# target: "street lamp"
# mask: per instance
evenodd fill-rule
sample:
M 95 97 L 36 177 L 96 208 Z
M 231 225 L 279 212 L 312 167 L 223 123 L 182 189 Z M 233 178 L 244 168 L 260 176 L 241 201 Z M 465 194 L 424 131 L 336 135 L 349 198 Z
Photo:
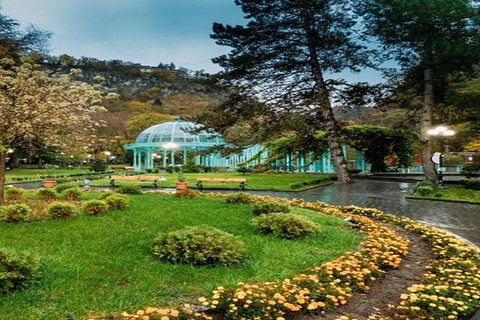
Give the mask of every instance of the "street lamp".
M 436 136 L 440 137 L 441 148 L 441 152 L 437 152 L 431 157 L 433 163 L 438 164 L 438 181 L 437 183 L 439 187 L 443 187 L 444 185 L 443 177 L 443 173 L 444 167 L 443 169 L 442 159 L 443 155 L 442 152 L 446 152 L 443 150 L 445 145 L 444 146 L 443 138 L 446 137 L 450 137 L 454 135 L 455 135 L 455 131 L 452 130 L 444 126 L 438 126 L 436 127 L 431 129 L 427 131 L 427 134 L 432 136 Z

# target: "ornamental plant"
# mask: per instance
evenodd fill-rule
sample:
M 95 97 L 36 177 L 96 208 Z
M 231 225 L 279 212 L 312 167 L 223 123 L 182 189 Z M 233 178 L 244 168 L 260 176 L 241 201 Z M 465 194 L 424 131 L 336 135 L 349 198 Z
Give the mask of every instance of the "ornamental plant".
M 20 200 L 23 196 L 24 192 L 24 190 L 19 188 L 6 188 L 5 191 L 6 195 L 6 199 L 16 201 Z
M 254 205 L 252 211 L 254 215 L 258 215 L 274 213 L 288 213 L 292 210 L 289 204 L 285 202 L 271 201 L 256 201 L 258 202 L 254 202 Z
M 74 216 L 77 210 L 75 206 L 69 203 L 62 203 L 58 202 L 52 204 L 48 206 L 46 210 L 48 218 L 49 217 L 55 219 L 62 219 L 69 218 Z
M 0 220 L 7 222 L 23 222 L 31 220 L 35 217 L 32 210 L 28 205 L 20 204 L 7 205 L 9 206 L 0 207 Z
M 252 196 L 248 194 L 240 192 L 236 193 L 233 193 L 228 195 L 225 200 L 227 203 L 234 204 L 249 204 L 253 202 L 254 200 Z
M 181 198 L 190 199 L 194 198 L 200 195 L 201 193 L 197 191 L 190 189 L 185 189 L 187 190 L 182 190 L 178 191 L 175 193 L 175 197 Z
M 311 220 L 303 216 L 289 213 L 277 213 L 275 214 L 265 214 L 253 219 L 252 221 L 254 226 L 259 232 L 267 234 L 273 234 L 273 235 L 288 239 L 300 238 L 312 235 L 318 232 L 318 226 Z
M 123 209 L 129 205 L 130 204 L 130 200 L 129 196 L 122 194 L 112 194 L 105 198 L 105 201 L 110 209 L 119 210 Z
M 13 290 L 30 285 L 39 278 L 39 269 L 40 265 L 38 259 L 29 253 L 20 253 L 2 248 L 0 248 L 0 294 L 4 294 Z
M 98 215 L 107 211 L 108 211 L 108 205 L 105 201 L 99 200 L 89 200 L 84 203 L 82 207 L 82 210 L 85 214 L 90 215 Z
M 37 197 L 42 200 L 49 201 L 55 200 L 57 196 L 57 194 L 55 190 L 50 188 L 39 188 L 37 192 Z
M 67 200 L 72 201 L 77 201 L 81 198 L 82 194 L 82 190 L 80 188 L 76 187 L 72 187 L 72 188 L 65 189 L 62 193 L 64 198 Z
M 203 226 L 193 226 L 178 230 L 165 233 L 156 238 L 153 243 L 153 254 L 160 258 L 161 260 L 173 263 L 189 264 L 199 266 L 229 266 L 238 264 L 245 258 L 245 244 L 233 235 L 215 228 L 205 225 Z
M 136 185 L 122 185 L 124 186 L 120 186 L 115 192 L 122 194 L 141 194 L 143 193 L 140 186 Z
M 72 188 L 77 187 L 80 185 L 76 182 L 69 182 L 65 183 L 59 184 L 55 187 L 55 190 L 58 192 L 56 193 L 61 193 L 66 190 Z

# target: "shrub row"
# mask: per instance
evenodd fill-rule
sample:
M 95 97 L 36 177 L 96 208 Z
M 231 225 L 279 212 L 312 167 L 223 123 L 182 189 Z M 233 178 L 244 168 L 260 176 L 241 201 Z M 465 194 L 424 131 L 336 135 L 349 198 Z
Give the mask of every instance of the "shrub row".
M 324 177 L 307 181 L 300 182 L 296 183 L 293 183 L 289 184 L 290 188 L 293 189 L 298 189 L 307 186 L 309 186 L 321 184 L 325 182 L 331 181 L 335 181 L 336 179 L 336 177 L 332 176 L 327 176 L 329 177 Z

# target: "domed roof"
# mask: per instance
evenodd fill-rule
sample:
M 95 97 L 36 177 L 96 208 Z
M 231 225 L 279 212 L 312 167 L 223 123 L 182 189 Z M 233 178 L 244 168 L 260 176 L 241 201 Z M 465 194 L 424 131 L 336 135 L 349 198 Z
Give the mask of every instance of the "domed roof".
M 177 118 L 175 121 L 163 123 L 150 127 L 142 132 L 137 138 L 135 144 L 140 145 L 144 144 L 155 145 L 161 147 L 165 144 L 170 143 L 174 143 L 181 147 L 209 147 L 226 144 L 223 138 L 217 134 L 205 131 L 193 134 L 189 131 L 202 127 L 202 125 L 191 122 L 187 122 Z

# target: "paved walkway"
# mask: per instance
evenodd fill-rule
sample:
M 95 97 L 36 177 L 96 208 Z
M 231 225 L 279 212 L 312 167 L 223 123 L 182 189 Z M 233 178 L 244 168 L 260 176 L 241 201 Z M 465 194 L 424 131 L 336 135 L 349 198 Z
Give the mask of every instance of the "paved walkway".
M 376 208 L 388 213 L 407 217 L 448 231 L 470 241 L 480 247 L 480 205 L 476 205 L 435 201 L 415 200 L 408 200 L 404 198 L 415 188 L 415 183 L 369 180 L 358 180 L 353 184 L 344 185 L 338 184 L 301 192 L 253 192 L 256 194 L 269 195 L 288 198 L 301 198 L 308 201 L 322 201 L 334 205 L 353 205 Z

